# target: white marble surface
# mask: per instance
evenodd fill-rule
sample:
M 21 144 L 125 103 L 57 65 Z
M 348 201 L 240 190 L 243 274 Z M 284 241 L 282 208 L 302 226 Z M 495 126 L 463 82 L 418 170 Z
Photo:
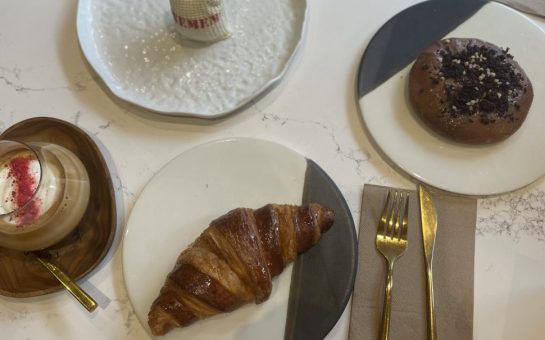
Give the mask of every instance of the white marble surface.
M 372 183 L 411 187 L 413 183 L 398 174 L 384 162 L 373 148 L 363 130 L 354 95 L 355 74 L 361 54 L 375 31 L 391 16 L 418 0 L 381 1 L 360 0 L 312 1 L 307 38 L 295 63 L 279 86 L 245 110 L 221 120 L 212 121 L 164 118 L 129 106 L 113 97 L 87 65 L 79 49 L 75 28 L 76 1 L 31 0 L 27 2 L 3 0 L 0 17 L 0 131 L 23 119 L 38 116 L 51 116 L 73 122 L 91 134 L 110 158 L 121 214 L 120 235 L 126 218 L 145 184 L 165 163 L 188 148 L 208 141 L 231 136 L 257 137 L 280 142 L 312 158 L 328 172 L 342 190 L 357 222 L 363 183 Z M 475 339 L 541 339 L 545 333 L 545 181 L 541 181 L 511 194 L 479 201 L 475 270 Z M 123 284 L 121 265 L 120 239 L 119 234 L 107 258 L 82 284 L 99 302 L 100 306 L 94 314 L 88 314 L 65 291 L 29 300 L 0 297 L 0 327 L 3 339 L 148 339 L 134 315 Z M 326 338 L 339 340 L 347 338 L 347 313 Z M 545 20 L 535 18 L 544 29 Z

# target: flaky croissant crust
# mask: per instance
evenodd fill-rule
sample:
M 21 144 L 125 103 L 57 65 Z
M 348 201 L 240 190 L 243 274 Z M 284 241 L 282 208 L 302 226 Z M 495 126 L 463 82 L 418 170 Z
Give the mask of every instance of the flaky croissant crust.
M 162 335 L 172 328 L 188 326 L 195 321 L 221 313 L 231 311 L 246 303 L 252 302 L 261 303 L 269 297 L 272 289 L 272 277 L 281 273 L 286 265 L 295 260 L 298 254 L 305 252 L 319 241 L 321 234 L 330 228 L 334 220 L 334 211 L 318 204 L 313 203 L 301 206 L 270 204 L 258 209 L 237 208 L 214 220 L 204 232 L 185 250 L 181 253 L 174 268 L 168 275 L 159 295 L 152 304 L 148 317 L 148 323 L 154 335 Z

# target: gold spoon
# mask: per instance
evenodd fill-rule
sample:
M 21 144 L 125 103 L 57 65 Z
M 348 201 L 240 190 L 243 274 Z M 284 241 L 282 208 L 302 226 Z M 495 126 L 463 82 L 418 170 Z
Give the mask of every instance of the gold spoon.
M 97 305 L 96 301 L 91 297 L 82 289 L 80 288 L 76 282 L 75 282 L 57 266 L 46 259 L 38 256 L 35 258 L 63 285 L 66 289 L 70 293 L 90 312 L 94 311 L 96 309 Z

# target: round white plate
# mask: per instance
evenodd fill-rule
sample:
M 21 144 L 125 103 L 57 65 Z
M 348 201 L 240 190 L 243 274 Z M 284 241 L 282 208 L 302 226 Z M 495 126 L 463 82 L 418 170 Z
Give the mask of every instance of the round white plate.
M 272 1 L 258 0 L 225 0 L 228 16 L 232 29 L 232 37 L 212 44 L 202 44 L 183 39 L 177 34 L 170 10 L 169 0 L 146 1 L 128 0 L 79 0 L 77 22 L 78 37 L 84 54 L 91 65 L 114 94 L 129 102 L 163 114 L 209 118 L 215 118 L 235 111 L 269 88 L 282 77 L 291 61 L 302 39 L 307 9 L 306 0 L 280 0 Z
M 212 220 L 237 207 L 258 208 L 269 203 L 301 204 L 304 197 L 304 190 L 316 183 L 308 183 L 308 160 L 285 146 L 262 140 L 241 138 L 224 140 L 205 144 L 183 153 L 174 159 L 156 174 L 144 189 L 131 212 L 123 245 L 123 271 L 128 294 L 138 318 L 148 332 L 147 317 L 151 304 L 158 295 L 167 275 L 171 271 L 180 252 L 199 236 Z M 249 304 L 230 313 L 220 315 L 197 322 L 189 327 L 173 330 L 160 339 L 198 339 L 275 340 L 284 338 L 292 276 L 292 265 L 288 265 L 279 276 L 273 279 L 273 290 L 268 300 L 259 305 Z M 346 268 L 342 275 L 355 277 L 357 252 L 345 252 L 345 248 L 356 248 L 356 239 L 352 217 L 347 215 L 346 226 L 341 221 L 342 209 L 336 209 L 337 218 L 334 226 L 314 249 L 322 251 L 309 256 L 332 258 L 340 253 L 344 258 L 338 259 L 336 266 Z M 315 300 L 310 301 L 310 307 L 303 307 L 305 302 L 299 303 L 303 313 L 309 314 L 316 313 L 317 322 L 328 323 L 323 331 L 327 333 L 339 318 L 351 293 L 353 281 L 343 278 L 340 282 L 346 282 L 346 287 L 341 287 L 336 295 L 326 290 L 316 293 L 337 305 L 319 313 L 313 308 Z M 336 188 L 337 198 L 327 198 L 346 204 Z M 329 273 L 334 276 L 339 274 L 332 268 Z M 319 274 L 312 272 L 309 276 L 318 275 L 324 277 L 321 270 Z M 321 269 L 330 267 L 325 262 Z M 323 287 L 317 282 L 316 287 Z
M 545 33 L 525 16 L 505 6 L 491 2 L 451 32 L 445 37 L 473 37 L 488 41 L 502 47 L 509 47 L 510 51 L 529 76 L 534 88 L 534 100 L 526 120 L 519 130 L 504 142 L 488 146 L 466 146 L 449 142 L 436 136 L 418 122 L 412 113 L 406 91 L 408 74 L 412 64 L 408 66 L 375 89 L 361 98 L 359 102 L 363 119 L 368 131 L 378 146 L 390 160 L 410 175 L 423 182 L 435 187 L 452 192 L 470 195 L 494 195 L 515 190 L 531 183 L 541 177 L 545 171 Z

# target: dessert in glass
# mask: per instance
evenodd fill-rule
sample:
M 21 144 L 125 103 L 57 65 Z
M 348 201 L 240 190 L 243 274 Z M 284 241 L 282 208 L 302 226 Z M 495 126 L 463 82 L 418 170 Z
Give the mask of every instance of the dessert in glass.
M 29 251 L 43 249 L 57 243 L 69 234 L 79 223 L 87 208 L 90 194 L 90 186 L 88 174 L 81 160 L 71 151 L 61 146 L 50 143 L 33 142 L 25 144 L 13 141 L 0 141 L 0 246 L 21 251 Z

